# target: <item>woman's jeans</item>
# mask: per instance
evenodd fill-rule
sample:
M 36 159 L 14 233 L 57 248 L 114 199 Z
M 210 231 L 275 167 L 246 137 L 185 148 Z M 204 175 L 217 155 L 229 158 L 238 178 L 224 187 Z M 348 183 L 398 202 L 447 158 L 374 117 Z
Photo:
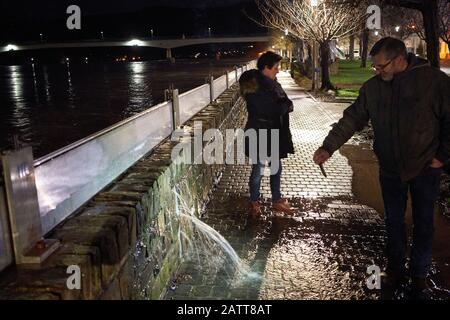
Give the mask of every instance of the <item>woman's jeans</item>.
M 253 202 L 258 201 L 260 197 L 260 190 L 261 180 L 263 176 L 263 171 L 265 167 L 265 163 L 259 163 L 257 164 L 253 164 L 249 182 L 250 196 L 250 200 Z M 276 173 L 270 176 L 270 184 L 272 196 L 272 201 L 276 201 L 281 199 L 280 185 L 281 175 L 282 170 L 281 161 L 279 161 L 278 165 L 278 169 Z
M 443 170 L 429 167 L 416 177 L 407 182 L 402 182 L 399 177 L 387 177 L 380 174 L 380 180 L 385 209 L 385 214 L 387 234 L 387 244 L 388 272 L 398 273 L 405 273 L 405 268 L 407 241 L 405 223 L 405 214 L 409 189 L 411 194 L 413 223 L 413 234 L 410 267 L 411 276 L 416 277 L 426 277 L 430 269 L 432 257 L 432 247 L 434 228 L 434 222 L 433 218 L 435 201 L 438 199 L 440 187 L 440 177 Z

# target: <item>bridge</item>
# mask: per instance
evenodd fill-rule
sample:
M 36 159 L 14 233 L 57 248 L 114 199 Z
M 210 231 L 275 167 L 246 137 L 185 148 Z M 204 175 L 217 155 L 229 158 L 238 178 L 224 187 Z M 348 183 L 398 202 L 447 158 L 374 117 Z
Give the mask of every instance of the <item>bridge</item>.
M 148 47 L 166 49 L 166 58 L 172 58 L 172 49 L 189 46 L 206 44 L 229 43 L 267 42 L 271 41 L 269 36 L 246 36 L 244 37 L 215 37 L 193 38 L 165 39 L 139 40 L 141 39 L 122 40 L 108 41 L 102 40 L 71 42 L 58 42 L 52 43 L 46 42 L 27 44 L 10 44 L 0 47 L 0 54 L 15 51 L 68 48 L 83 48 L 106 47 Z

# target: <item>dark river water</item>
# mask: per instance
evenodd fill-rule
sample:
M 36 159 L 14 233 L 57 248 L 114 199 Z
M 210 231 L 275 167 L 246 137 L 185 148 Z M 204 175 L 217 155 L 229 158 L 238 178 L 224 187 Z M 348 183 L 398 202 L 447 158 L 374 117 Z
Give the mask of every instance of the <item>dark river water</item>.
M 226 70 L 232 70 L 234 66 L 245 63 L 248 59 L 235 59 L 211 60 L 179 60 L 174 64 L 162 61 L 70 64 L 0 66 L 0 150 L 9 149 L 13 147 L 12 136 L 17 135 L 20 142 L 33 147 L 34 158 L 38 158 L 98 131 L 148 108 L 164 100 L 164 92 L 172 83 L 181 93 L 205 83 L 205 79 L 210 73 L 217 77 L 223 75 Z

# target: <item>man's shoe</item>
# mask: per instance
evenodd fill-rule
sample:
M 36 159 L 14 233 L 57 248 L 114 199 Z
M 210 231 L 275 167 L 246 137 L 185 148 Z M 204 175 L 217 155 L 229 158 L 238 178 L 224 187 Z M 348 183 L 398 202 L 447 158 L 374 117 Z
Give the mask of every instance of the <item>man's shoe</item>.
M 427 279 L 424 277 L 413 277 L 412 279 L 411 294 L 411 299 L 416 300 L 431 300 L 432 292 L 431 288 L 429 287 L 427 283 Z
M 400 289 L 408 284 L 409 280 L 405 273 L 401 273 L 391 272 L 386 271 L 380 275 L 381 285 L 381 300 L 394 300 L 396 291 Z
M 274 202 L 273 203 L 272 205 L 273 209 L 279 212 L 287 213 L 288 214 L 292 214 L 292 211 L 287 199 L 282 198 Z
M 249 204 L 249 216 L 253 218 L 256 218 L 260 216 L 261 214 L 261 207 L 258 201 L 251 201 Z

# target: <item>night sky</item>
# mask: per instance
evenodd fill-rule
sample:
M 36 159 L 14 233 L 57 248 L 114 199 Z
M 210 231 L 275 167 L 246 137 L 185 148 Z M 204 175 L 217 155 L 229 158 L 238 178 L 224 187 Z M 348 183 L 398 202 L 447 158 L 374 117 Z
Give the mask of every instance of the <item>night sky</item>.
M 202 8 L 227 6 L 239 3 L 249 2 L 249 0 L 158 0 L 131 0 L 121 1 L 99 0 L 50 0 L 40 1 L 22 0 L 6 1 L 6 0 L 1 3 L 3 13 L 8 12 L 8 16 L 13 16 L 19 19 L 27 18 L 38 15 L 44 18 L 55 18 L 62 13 L 64 14 L 67 7 L 73 4 L 79 5 L 83 13 L 88 15 L 95 14 L 103 14 L 136 11 L 145 8 L 157 6 L 191 7 Z
M 43 1 L 19 0 L 10 1 L 2 0 L 0 4 L 0 42 L 7 43 L 14 41 L 38 41 L 41 31 L 47 40 L 58 40 L 91 39 L 97 37 L 101 29 L 105 34 L 105 38 L 121 38 L 131 36 L 146 36 L 150 28 L 155 29 L 155 36 L 165 37 L 187 35 L 203 35 L 210 25 L 213 29 L 213 33 L 219 34 L 252 34 L 259 33 L 264 29 L 257 26 L 242 13 L 243 9 L 254 16 L 258 14 L 253 0 L 131 0 L 121 1 L 99 0 L 47 0 Z M 64 24 L 68 16 L 66 12 L 67 7 L 73 4 L 80 5 L 82 17 L 82 31 L 68 31 Z

